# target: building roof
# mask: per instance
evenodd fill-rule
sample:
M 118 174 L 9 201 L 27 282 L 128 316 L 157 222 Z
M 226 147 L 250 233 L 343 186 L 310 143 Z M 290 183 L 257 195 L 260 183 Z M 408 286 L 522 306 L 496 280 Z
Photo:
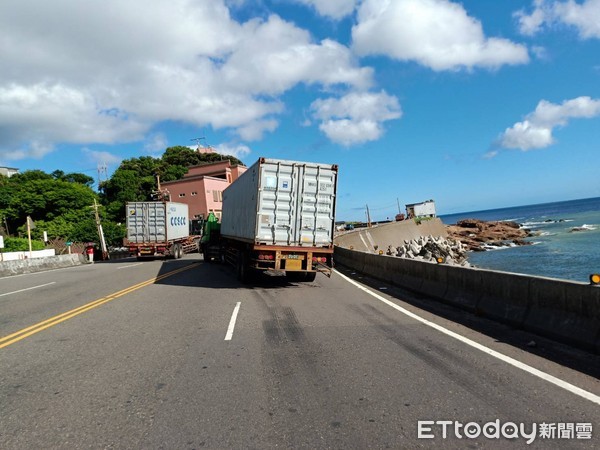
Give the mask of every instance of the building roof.
M 228 170 L 240 167 L 246 168 L 246 166 L 242 164 L 232 164 L 230 160 L 226 159 L 227 160 L 218 161 L 210 163 L 197 165 L 188 167 L 188 171 L 181 179 L 161 183 L 162 185 L 177 184 L 186 181 L 204 179 L 202 178 L 220 179 L 224 179 L 218 176 L 225 176 Z

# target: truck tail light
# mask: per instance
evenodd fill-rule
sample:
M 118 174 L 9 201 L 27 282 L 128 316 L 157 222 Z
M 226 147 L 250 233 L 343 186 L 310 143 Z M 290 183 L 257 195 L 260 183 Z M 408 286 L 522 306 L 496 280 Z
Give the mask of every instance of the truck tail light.
M 327 262 L 327 258 L 325 257 L 317 257 L 313 256 L 312 261 L 318 263 L 323 263 Z
M 271 253 L 259 253 L 258 255 L 258 259 L 261 260 L 274 260 L 274 255 Z

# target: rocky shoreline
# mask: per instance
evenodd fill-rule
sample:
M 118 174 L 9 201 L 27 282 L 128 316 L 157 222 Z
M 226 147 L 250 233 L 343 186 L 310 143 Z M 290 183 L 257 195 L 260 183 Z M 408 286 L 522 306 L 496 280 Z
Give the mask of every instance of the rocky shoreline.
M 390 245 L 386 251 L 386 255 L 428 262 L 444 263 L 466 267 L 470 266 L 467 260 L 467 249 L 460 241 L 449 238 L 427 236 L 423 236 L 418 239 L 408 240 L 404 240 L 404 244 L 397 247 Z
M 519 223 L 508 221 L 484 221 L 476 219 L 466 219 L 458 222 L 454 225 L 446 226 L 449 237 L 460 242 L 466 247 L 468 251 L 483 251 L 516 246 L 531 245 L 531 242 L 524 240 L 526 238 L 534 236 L 530 229 L 522 228 Z
M 466 219 L 458 222 L 454 225 L 446 225 L 447 237 L 422 236 L 417 239 L 405 240 L 399 246 L 389 245 L 386 250 L 379 250 L 380 254 L 428 262 L 433 262 L 470 267 L 468 260 L 468 253 L 528 245 L 533 243 L 525 239 L 536 235 L 530 230 L 522 227 L 519 223 L 508 221 L 484 221 L 476 219 Z

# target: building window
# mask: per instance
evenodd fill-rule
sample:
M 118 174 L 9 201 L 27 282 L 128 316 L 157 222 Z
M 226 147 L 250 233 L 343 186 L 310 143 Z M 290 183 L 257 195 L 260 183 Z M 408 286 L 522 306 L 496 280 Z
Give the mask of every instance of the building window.
M 222 191 L 214 190 L 213 190 L 213 201 L 216 202 L 222 202 Z

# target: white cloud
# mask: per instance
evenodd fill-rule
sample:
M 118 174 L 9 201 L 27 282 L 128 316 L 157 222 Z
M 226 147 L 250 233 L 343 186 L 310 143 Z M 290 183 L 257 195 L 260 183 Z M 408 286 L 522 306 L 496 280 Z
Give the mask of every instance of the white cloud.
M 148 136 L 147 136 L 146 140 L 144 144 L 144 148 L 148 153 L 155 154 L 159 153 L 162 154 L 168 146 L 168 139 L 164 133 L 154 133 Z
M 250 154 L 252 150 L 248 146 L 241 144 L 231 144 L 225 143 L 227 144 L 221 144 L 215 147 L 218 154 L 235 156 L 236 158 L 240 159 Z
M 256 141 L 262 139 L 264 133 L 273 131 L 277 128 L 278 124 L 277 120 L 271 119 L 266 119 L 264 120 L 257 120 L 244 126 L 238 128 L 237 132 L 242 139 L 248 141 Z
M 575 27 L 583 39 L 600 38 L 600 0 L 585 0 L 581 3 L 571 0 L 565 2 L 559 1 L 535 0 L 533 3 L 533 9 L 529 14 L 524 10 L 516 11 L 515 16 L 519 23 L 520 32 L 526 35 L 533 35 L 539 32 L 546 26 L 551 26 L 555 24 L 562 24 Z
M 312 103 L 311 108 L 313 118 L 322 122 L 319 127 L 331 141 L 348 146 L 376 140 L 384 133 L 383 122 L 399 118 L 403 115 L 397 98 L 382 91 L 381 93 L 353 92 L 339 98 L 319 99 Z
M 522 121 L 505 130 L 499 140 L 499 144 L 502 148 L 511 149 L 519 149 L 523 151 L 548 147 L 555 142 L 553 135 L 554 128 L 567 125 L 570 119 L 585 118 L 592 118 L 600 115 L 600 99 L 593 99 L 589 97 L 579 97 L 574 99 L 568 100 L 559 105 L 544 100 L 540 101 L 534 112 L 530 114 Z
M 87 158 L 91 162 L 98 164 L 112 164 L 117 165 L 121 162 L 123 158 L 106 151 L 94 151 L 84 147 L 81 151 Z
M 0 155 L 8 159 L 21 159 L 27 157 L 40 158 L 52 151 L 56 142 L 71 143 L 110 143 L 140 139 L 148 126 L 143 122 L 116 110 L 101 110 L 92 97 L 84 92 L 58 84 L 49 85 L 43 83 L 27 86 L 11 83 L 0 87 L 0 144 L 2 148 Z
M 311 6 L 321 15 L 327 17 L 337 20 L 339 20 L 353 13 L 353 12 L 359 0 L 296 0 L 297 2 Z
M 538 125 L 527 120 L 517 123 L 512 127 L 507 129 L 504 133 L 501 142 L 503 148 L 518 149 L 525 151 L 547 147 L 554 143 L 552 132 L 552 127 Z
M 545 0 L 534 0 L 534 10 L 530 15 L 526 14 L 524 10 L 520 10 L 514 13 L 514 17 L 519 21 L 519 29 L 522 34 L 528 35 L 532 35 L 538 32 L 545 23 L 550 12 L 545 5 Z
M 0 150 L 0 155 L 7 160 L 19 160 L 27 158 L 40 159 L 54 150 L 54 146 L 50 144 L 33 140 L 26 145 L 18 149 L 10 149 Z
M 415 61 L 436 71 L 466 68 L 482 67 L 494 69 L 506 64 L 523 64 L 530 61 L 526 47 L 501 38 L 485 37 L 480 21 L 469 16 L 462 5 L 446 0 L 365 0 L 360 6 L 358 12 L 358 23 L 352 28 L 353 48 L 360 55 L 382 54 L 402 61 Z
M 350 50 L 337 42 L 327 39 L 317 44 L 312 42 L 310 35 L 307 31 L 296 27 L 276 16 L 270 16 L 266 22 L 253 22 L 247 25 L 244 31 L 248 38 L 238 46 L 225 63 L 220 71 L 225 83 L 238 91 L 275 95 L 282 93 L 299 83 L 331 85 L 342 84 L 365 89 L 372 84 L 373 69 L 359 67 Z
M 80 143 L 85 144 L 142 141 L 155 124 L 165 121 L 178 121 L 200 127 L 229 130 L 243 138 L 256 139 L 277 127 L 277 116 L 286 109 L 279 97 L 300 84 L 310 84 L 327 90 L 340 85 L 346 88 L 368 89 L 373 83 L 373 69 L 361 66 L 348 48 L 330 39 L 315 43 L 309 32 L 276 16 L 239 23 L 232 18 L 224 0 L 154 0 L 151 7 L 143 0 L 83 2 L 76 0 L 41 2 L 37 0 L 3 0 L 0 4 L 0 147 L 0 158 L 44 154 L 34 149 L 33 142 L 43 142 L 47 152 L 57 143 Z

